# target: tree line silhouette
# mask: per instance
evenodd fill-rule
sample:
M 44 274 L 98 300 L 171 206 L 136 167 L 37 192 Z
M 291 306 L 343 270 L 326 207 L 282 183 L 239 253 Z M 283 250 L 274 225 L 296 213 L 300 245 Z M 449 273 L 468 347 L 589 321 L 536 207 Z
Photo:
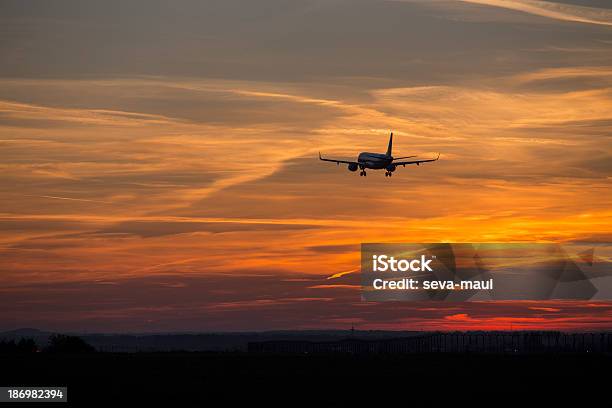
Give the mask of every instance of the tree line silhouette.
M 49 337 L 48 344 L 44 347 L 40 348 L 32 338 L 22 338 L 18 341 L 4 339 L 0 341 L 0 354 L 23 354 L 40 352 L 53 353 L 90 353 L 95 352 L 95 348 L 86 342 L 81 337 L 59 334 L 54 334 Z

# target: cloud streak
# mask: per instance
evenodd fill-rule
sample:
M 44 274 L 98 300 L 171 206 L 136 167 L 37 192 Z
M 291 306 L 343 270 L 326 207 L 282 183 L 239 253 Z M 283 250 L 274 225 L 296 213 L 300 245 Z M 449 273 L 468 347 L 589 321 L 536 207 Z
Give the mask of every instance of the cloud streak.
M 562 4 L 548 1 L 532 0 L 458 0 L 463 2 L 479 4 L 509 9 L 558 20 L 600 25 L 608 26 L 612 26 L 612 11 L 605 9 L 592 7 L 588 7 L 566 4 Z

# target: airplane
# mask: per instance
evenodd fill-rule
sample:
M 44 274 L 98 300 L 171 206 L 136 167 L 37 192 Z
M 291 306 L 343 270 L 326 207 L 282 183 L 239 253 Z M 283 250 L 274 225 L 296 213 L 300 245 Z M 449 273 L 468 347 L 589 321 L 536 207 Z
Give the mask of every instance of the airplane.
M 411 164 L 421 165 L 419 164 L 436 161 L 439 159 L 439 155 L 434 159 L 403 161 L 395 161 L 397 160 L 411 158 L 417 156 L 408 156 L 393 158 L 392 153 L 393 134 L 391 131 L 387 152 L 383 154 L 379 153 L 363 152 L 359 154 L 356 161 L 348 161 L 324 158 L 319 151 L 319 159 L 323 161 L 333 162 L 337 164 L 348 164 L 348 170 L 354 172 L 358 169 L 360 169 L 360 176 L 366 176 L 366 169 L 386 169 L 385 176 L 390 177 L 399 165 L 404 166 Z

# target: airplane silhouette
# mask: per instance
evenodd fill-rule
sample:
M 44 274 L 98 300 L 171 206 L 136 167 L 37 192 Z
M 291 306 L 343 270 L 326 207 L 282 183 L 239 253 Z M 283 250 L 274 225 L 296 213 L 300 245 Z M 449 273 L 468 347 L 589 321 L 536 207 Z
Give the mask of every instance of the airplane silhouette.
M 366 169 L 386 169 L 385 176 L 390 178 L 396 169 L 400 165 L 404 167 L 407 165 L 412 164 L 420 165 L 422 163 L 437 161 L 439 159 L 439 155 L 434 159 L 403 161 L 395 161 L 397 160 L 411 158 L 417 156 L 407 156 L 394 158 L 392 155 L 393 133 L 391 132 L 388 144 L 388 148 L 386 153 L 381 153 L 361 152 L 358 156 L 356 161 L 349 161 L 333 159 L 329 159 L 322 157 L 319 151 L 319 159 L 323 161 L 333 162 L 338 165 L 341 163 L 348 164 L 348 170 L 353 172 L 360 168 L 360 176 L 366 176 Z

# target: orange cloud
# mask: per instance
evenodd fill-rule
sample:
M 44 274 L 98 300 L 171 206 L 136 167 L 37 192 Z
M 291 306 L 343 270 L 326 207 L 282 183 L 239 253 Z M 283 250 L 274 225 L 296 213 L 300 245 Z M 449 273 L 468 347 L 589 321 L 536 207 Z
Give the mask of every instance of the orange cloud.
M 6 101 L 1 102 L 0 143 L 6 154 L 3 164 L 0 247 L 1 282 L 12 295 L 21 319 L 28 319 L 28 311 L 23 287 L 39 293 L 38 306 L 59 301 L 53 294 L 37 287 L 41 284 L 73 285 L 84 282 L 115 282 L 95 287 L 119 287 L 127 281 L 163 277 L 159 283 L 138 287 L 138 303 L 105 312 L 103 299 L 82 316 L 119 320 L 154 312 L 171 316 L 179 311 L 214 314 L 222 326 L 232 312 L 247 316 L 252 308 L 275 314 L 278 324 L 287 324 L 300 311 L 299 325 L 314 324 L 308 317 L 324 313 L 314 304 L 337 305 L 322 324 L 345 321 L 362 306 L 355 290 L 359 242 L 475 242 L 609 240 L 611 222 L 609 160 L 612 103 L 609 68 L 538 69 L 519 74 L 439 85 L 397 86 L 362 90 L 359 94 L 331 95 L 324 86 L 166 78 L 81 81 L 9 80 L 12 87 L 27 89 L 32 102 Z M 586 312 L 571 311 L 577 319 L 553 311 L 561 308 L 538 305 L 492 316 L 456 309 L 452 314 L 402 309 L 403 314 L 378 320 L 357 315 L 371 327 L 411 327 L 450 329 L 468 327 L 603 327 L 610 320 L 604 307 L 593 321 Z M 374 174 L 362 180 L 342 168 L 317 162 L 317 150 L 350 158 L 360 150 L 377 151 L 383 149 L 389 128 L 395 130 L 397 154 L 431 155 L 441 151 L 441 160 L 434 165 L 400 169 L 392 182 Z M 150 287 L 195 295 L 205 290 L 182 281 L 187 277 L 212 279 L 206 286 L 218 288 L 205 301 L 146 309 Z M 252 281 L 233 290 L 230 281 L 244 278 L 260 279 L 265 285 Z M 35 102 L 50 92 L 59 98 L 56 105 Z M 175 105 L 200 107 L 191 112 L 177 111 Z M 126 102 L 132 93 L 145 95 L 136 102 Z M 77 99 L 80 94 L 96 95 L 89 102 Z M 216 105 L 226 104 L 218 113 L 209 113 Z M 108 299 L 120 299 L 124 294 L 113 292 Z M 74 297 L 74 304 L 85 304 L 88 300 Z M 584 78 L 596 80 L 585 87 Z

